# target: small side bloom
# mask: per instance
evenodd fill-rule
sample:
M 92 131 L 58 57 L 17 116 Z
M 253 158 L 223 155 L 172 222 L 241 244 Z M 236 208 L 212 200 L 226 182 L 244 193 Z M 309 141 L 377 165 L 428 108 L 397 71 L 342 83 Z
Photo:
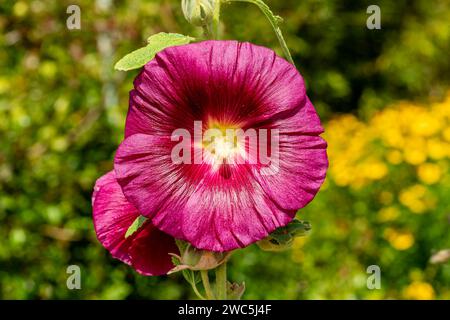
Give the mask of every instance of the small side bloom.
M 111 171 L 97 180 L 92 197 L 93 215 L 95 229 L 98 239 L 107 250 L 111 253 L 114 258 L 118 259 L 131 266 L 138 272 L 143 275 L 152 276 L 167 274 L 174 266 L 172 262 L 170 254 L 178 254 L 179 252 L 174 239 L 156 228 L 148 221 L 147 221 L 133 234 L 126 238 L 125 235 L 128 229 L 131 225 L 140 215 L 139 211 L 131 204 L 127 201 L 116 179 L 115 173 Z

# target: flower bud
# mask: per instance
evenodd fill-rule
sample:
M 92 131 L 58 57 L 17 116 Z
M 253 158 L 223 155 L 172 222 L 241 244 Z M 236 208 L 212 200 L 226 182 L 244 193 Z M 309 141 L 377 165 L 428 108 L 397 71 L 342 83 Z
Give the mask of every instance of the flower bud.
M 176 261 L 176 265 L 168 274 L 188 269 L 193 271 L 208 270 L 214 269 L 227 261 L 231 254 L 231 252 L 215 252 L 196 249 L 189 244 L 188 244 L 182 248 L 179 247 L 181 252 L 180 256 L 173 254 L 171 254 Z
M 235 283 L 231 283 L 227 281 L 227 299 L 230 300 L 240 300 L 246 289 L 245 282 L 240 283 L 242 284 Z
M 182 10 L 185 17 L 187 21 L 193 25 L 198 26 L 204 26 L 211 22 L 213 18 L 215 7 L 220 0 L 182 0 Z
M 305 236 L 311 228 L 310 222 L 294 220 L 286 226 L 277 229 L 266 238 L 256 243 L 262 250 L 267 251 L 283 251 L 288 249 L 292 246 L 293 242 L 296 237 Z

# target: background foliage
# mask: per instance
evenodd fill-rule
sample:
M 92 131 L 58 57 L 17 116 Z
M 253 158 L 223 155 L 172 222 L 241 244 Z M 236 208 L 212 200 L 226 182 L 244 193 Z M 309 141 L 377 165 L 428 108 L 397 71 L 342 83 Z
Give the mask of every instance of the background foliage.
M 450 4 L 444 0 L 377 0 L 382 12 L 382 30 L 367 30 L 366 9 L 374 1 L 328 0 L 267 1 L 274 11 L 285 18 L 283 29 L 297 64 L 308 84 L 308 92 L 326 125 L 331 167 L 325 186 L 313 203 L 299 213 L 299 217 L 311 221 L 314 230 L 308 237 L 297 240 L 292 250 L 275 254 L 263 252 L 252 246 L 236 254 L 229 267 L 231 280 L 247 282 L 246 298 L 294 299 L 327 298 L 427 298 L 450 299 L 450 264 L 431 265 L 428 258 L 436 251 L 450 247 L 450 163 L 449 28 Z M 16 1 L 8 0 L 0 4 L 0 298 L 13 299 L 85 298 L 100 299 L 152 298 L 157 299 L 194 298 L 180 275 L 165 277 L 142 277 L 120 262 L 114 261 L 96 240 L 92 225 L 90 197 L 95 180 L 110 169 L 116 147 L 121 142 L 129 92 L 136 72 L 115 72 L 111 66 L 123 55 L 144 45 L 148 36 L 161 31 L 199 35 L 199 31 L 187 25 L 182 16 L 178 0 L 71 1 L 43 0 Z M 236 4 L 223 6 L 224 38 L 248 41 L 279 49 L 275 37 L 260 12 L 250 5 Z M 82 30 L 73 32 L 66 29 L 66 7 L 77 3 L 82 9 Z M 66 267 L 73 263 L 82 268 L 82 290 L 68 290 L 66 286 Z M 366 289 L 366 267 L 372 264 L 380 265 L 382 272 L 382 290 Z

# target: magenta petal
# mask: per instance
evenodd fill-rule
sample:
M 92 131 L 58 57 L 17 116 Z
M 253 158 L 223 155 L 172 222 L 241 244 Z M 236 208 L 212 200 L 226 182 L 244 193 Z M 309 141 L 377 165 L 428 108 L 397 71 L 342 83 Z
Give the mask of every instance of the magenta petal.
M 94 224 L 97 237 L 104 247 L 110 251 L 113 257 L 131 265 L 131 261 L 128 254 L 128 250 L 132 239 L 125 239 L 125 234 L 129 227 L 139 215 L 135 207 L 127 202 L 115 178 L 115 173 L 112 171 L 98 179 L 94 188 L 93 201 L 93 212 Z
M 278 56 L 270 49 L 247 43 L 240 43 L 236 41 L 206 41 L 197 43 L 165 49 L 146 65 L 135 81 L 135 89 L 130 94 L 130 106 L 126 126 L 126 137 L 139 133 L 148 134 L 170 135 L 175 128 L 190 128 L 195 120 L 206 120 L 211 117 L 231 123 L 237 123 L 243 127 L 251 127 L 255 124 L 299 109 L 305 102 L 305 87 L 303 79 L 294 66 Z
M 295 113 L 287 117 L 271 122 L 268 127 L 274 129 L 279 129 L 281 135 L 293 135 L 291 134 L 300 135 L 318 135 L 324 132 L 324 130 L 321 124 L 320 119 L 313 105 L 307 96 L 305 102 L 297 109 Z
M 296 210 L 287 210 L 280 208 L 268 197 L 266 192 L 254 178 L 249 166 L 231 167 L 229 177 L 224 177 L 219 171 L 215 171 L 206 164 L 200 165 L 176 165 L 171 162 L 169 138 L 137 134 L 126 139 L 118 149 L 115 160 L 115 168 L 118 180 L 128 200 L 147 216 L 151 218 L 153 225 L 176 238 L 186 240 L 198 248 L 213 251 L 227 251 L 246 246 L 265 237 L 276 228 L 286 225 L 293 218 Z
M 196 193 L 192 194 L 186 201 L 185 206 L 177 211 L 170 211 L 170 207 L 153 218 L 153 222 L 159 229 L 170 231 L 173 222 L 167 216 L 175 216 L 182 221 L 182 231 L 185 238 L 197 248 L 213 251 L 228 251 L 245 247 L 264 238 L 277 228 L 285 225 L 291 221 L 295 214 L 295 210 L 290 211 L 278 209 L 255 182 L 253 185 L 245 185 L 241 188 L 217 191 L 206 186 L 199 187 Z
M 168 253 L 179 254 L 179 251 L 173 238 L 157 229 L 148 222 L 134 239 L 129 251 L 133 268 L 140 273 L 144 275 L 153 276 L 164 275 L 174 267 L 171 257 Z
M 271 199 L 272 199 L 281 207 L 288 210 L 300 209 L 307 205 L 315 196 L 324 182 L 328 165 L 328 160 L 326 151 L 327 143 L 320 136 L 286 135 L 282 135 L 280 138 L 279 152 L 280 156 L 279 167 L 276 174 L 266 175 L 261 174 L 261 170 L 255 170 L 254 175 L 256 179 Z
M 93 204 L 93 214 L 95 230 L 99 240 L 106 249 L 110 251 L 113 257 L 133 266 L 139 272 L 146 275 L 158 275 L 167 273 L 173 266 L 170 259 L 169 253 L 177 253 L 178 251 L 173 238 L 154 228 L 150 223 L 146 223 L 139 230 L 129 237 L 125 239 L 125 234 L 131 225 L 140 214 L 136 208 L 126 200 L 118 183 L 113 170 L 97 180 L 92 198 Z M 136 253 L 142 251 L 142 257 L 136 257 Z
M 114 166 L 118 182 L 121 186 L 126 198 L 137 207 L 139 211 L 145 216 L 150 217 L 154 214 L 165 200 L 170 197 L 174 187 L 177 187 L 177 168 L 172 164 L 171 153 L 171 147 L 172 143 L 169 138 L 164 137 L 136 134 L 124 140 L 117 150 Z

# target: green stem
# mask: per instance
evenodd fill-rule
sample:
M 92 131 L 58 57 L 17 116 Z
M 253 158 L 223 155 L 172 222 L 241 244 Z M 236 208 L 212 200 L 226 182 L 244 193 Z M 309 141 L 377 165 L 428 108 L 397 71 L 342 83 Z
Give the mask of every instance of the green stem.
M 209 281 L 208 271 L 206 270 L 202 270 L 201 272 L 201 276 L 202 280 L 206 295 L 208 300 L 215 300 L 215 297 L 213 292 Z
M 221 1 L 217 1 L 215 5 L 213 14 L 212 31 L 214 39 L 216 39 L 216 40 L 220 38 L 220 21 L 221 5 Z
M 211 27 L 211 25 L 203 25 L 203 34 L 206 40 L 207 39 L 212 39 L 213 37 Z
M 227 298 L 227 264 L 225 261 L 223 264 L 219 266 L 216 270 L 216 288 L 217 296 L 219 300 L 226 300 Z
M 220 37 L 220 21 L 221 3 L 219 0 L 215 5 L 213 13 L 213 17 L 211 22 L 208 24 L 203 25 L 203 29 L 204 37 L 207 39 L 211 39 L 218 40 Z
M 192 281 L 191 286 L 194 292 L 197 296 L 198 298 L 202 300 L 206 300 L 206 298 L 199 292 L 195 282 L 193 282 Z
M 261 11 L 262 11 L 269 21 L 278 39 L 284 53 L 288 61 L 295 66 L 293 59 L 286 42 L 284 38 L 281 30 L 278 25 L 280 17 L 275 16 L 268 6 L 261 0 L 222 0 L 225 2 L 242 2 L 251 3 L 257 5 Z

